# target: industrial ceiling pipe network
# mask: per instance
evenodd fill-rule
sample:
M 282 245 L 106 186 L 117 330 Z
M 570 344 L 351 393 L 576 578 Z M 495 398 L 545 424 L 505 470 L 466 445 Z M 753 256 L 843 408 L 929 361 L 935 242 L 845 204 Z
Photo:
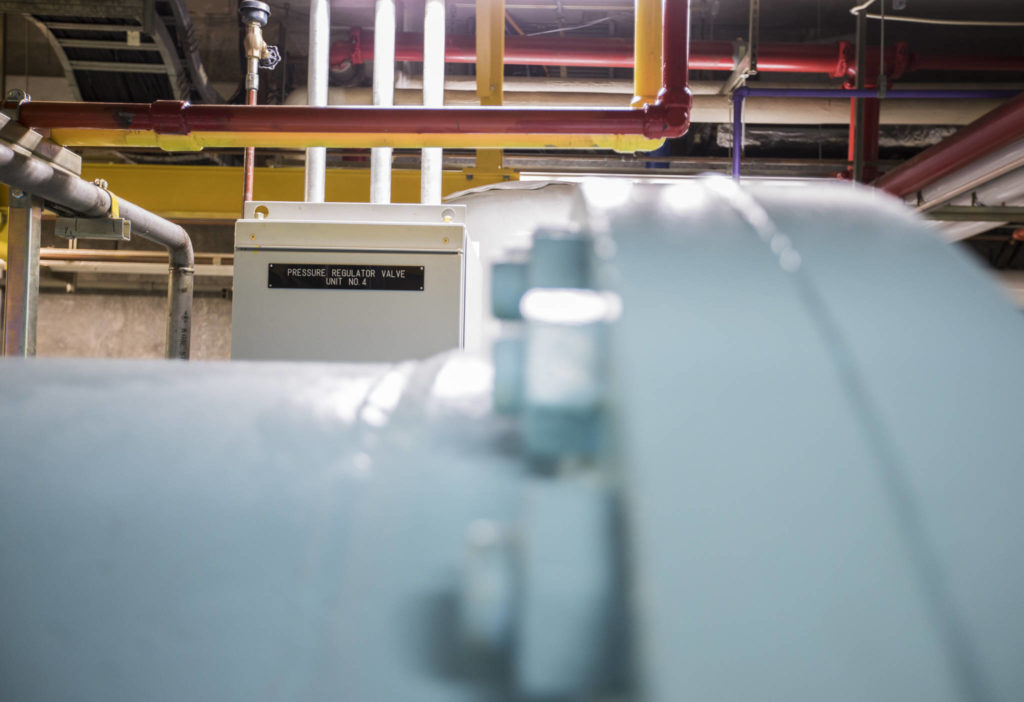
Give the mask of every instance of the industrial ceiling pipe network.
M 876 89 L 839 90 L 835 89 L 782 89 L 741 87 L 734 91 L 732 98 L 733 102 L 733 137 L 732 174 L 737 180 L 740 176 L 741 161 L 743 148 L 743 127 L 742 112 L 745 99 L 749 97 L 774 97 L 808 99 L 851 98 L 894 99 L 957 99 L 964 100 L 977 99 L 1010 98 L 1018 95 L 1018 91 L 978 90 L 891 90 L 884 93 Z
M 1010 145 L 1017 140 L 1024 138 L 1024 94 L 1021 94 L 970 124 L 939 144 L 930 148 L 877 179 L 873 184 L 899 197 L 905 197 L 969 165 L 978 159 Z
M 492 107 L 470 108 L 402 108 L 209 105 L 193 105 L 180 101 L 158 101 L 152 104 L 110 103 L 30 102 L 21 107 L 20 121 L 28 127 L 147 131 L 169 135 L 186 135 L 192 132 L 251 132 L 272 133 L 365 134 L 370 147 L 373 135 L 490 134 L 535 135 L 641 135 L 649 139 L 675 138 L 687 133 L 692 99 L 688 86 L 689 0 L 666 0 L 663 9 L 663 42 L 662 89 L 656 102 L 639 109 L 531 109 Z
M 148 211 L 126 200 L 118 198 L 117 203 L 118 216 L 131 221 L 133 233 L 167 248 L 170 256 L 166 353 L 168 358 L 189 359 L 193 291 L 194 255 L 190 238 L 183 228 Z M 0 181 L 85 217 L 106 217 L 111 213 L 113 203 L 111 192 L 68 173 L 63 172 L 40 160 L 27 157 L 4 145 L 0 145 Z
M 512 65 L 563 66 L 632 68 L 634 64 L 633 40 L 626 38 L 561 37 L 533 37 L 513 35 L 506 37 L 504 63 Z M 757 67 L 760 72 L 797 73 L 822 73 L 835 77 L 853 76 L 856 71 L 856 53 L 853 43 L 843 41 L 831 44 L 761 43 L 758 48 Z M 941 71 L 1024 72 L 1024 57 L 933 55 L 916 54 L 902 44 L 886 48 L 887 63 L 893 62 L 894 72 Z M 694 70 L 733 71 L 742 47 L 727 41 L 694 41 L 690 46 L 689 64 Z M 373 33 L 353 29 L 349 40 L 334 43 L 331 47 L 331 64 L 337 68 L 349 62 L 357 64 L 373 60 L 374 52 Z M 445 63 L 476 63 L 476 49 L 471 35 L 451 35 L 446 38 Z M 414 33 L 399 33 L 396 37 L 395 56 L 398 61 L 419 62 L 423 60 L 422 35 Z M 876 75 L 881 52 L 880 47 L 869 47 L 866 57 L 868 75 Z

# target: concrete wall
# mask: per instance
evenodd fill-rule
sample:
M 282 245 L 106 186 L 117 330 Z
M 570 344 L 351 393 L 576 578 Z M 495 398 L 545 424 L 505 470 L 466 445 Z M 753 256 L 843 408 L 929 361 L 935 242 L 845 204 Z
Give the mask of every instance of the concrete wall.
M 161 358 L 164 354 L 166 322 L 166 296 L 153 294 L 65 293 L 42 292 L 40 296 L 37 332 L 37 355 L 53 357 Z M 198 295 L 194 298 L 191 350 L 193 360 L 227 360 L 230 356 L 231 301 L 221 297 Z

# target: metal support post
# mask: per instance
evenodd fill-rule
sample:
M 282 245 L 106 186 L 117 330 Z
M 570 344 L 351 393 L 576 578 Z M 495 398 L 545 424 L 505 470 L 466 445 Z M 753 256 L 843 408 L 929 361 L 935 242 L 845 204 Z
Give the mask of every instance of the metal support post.
M 863 155 L 864 135 L 865 103 L 862 98 L 853 98 L 851 105 L 851 127 L 852 135 L 849 158 L 853 161 L 852 172 L 852 179 L 857 182 L 863 181 L 864 172 L 864 162 Z M 856 16 L 856 64 L 855 89 L 860 90 L 865 87 L 864 77 L 866 69 L 866 14 L 862 11 Z
M 34 356 L 36 351 L 36 331 L 39 285 L 39 254 L 41 234 L 41 200 L 21 190 L 12 189 L 10 195 L 7 286 L 4 302 L 4 333 L 3 350 L 5 356 Z
M 738 91 L 732 96 L 733 116 L 733 132 L 732 175 L 734 179 L 739 180 L 741 175 L 741 164 L 743 148 L 743 132 L 744 126 L 742 118 L 743 107 L 746 94 L 742 91 Z
M 749 5 L 748 30 L 748 41 L 743 47 L 743 55 L 738 58 L 732 73 L 723 85 L 720 94 L 725 95 L 731 95 L 734 90 L 746 84 L 748 78 L 756 75 L 758 71 L 759 37 L 759 0 L 750 0 Z

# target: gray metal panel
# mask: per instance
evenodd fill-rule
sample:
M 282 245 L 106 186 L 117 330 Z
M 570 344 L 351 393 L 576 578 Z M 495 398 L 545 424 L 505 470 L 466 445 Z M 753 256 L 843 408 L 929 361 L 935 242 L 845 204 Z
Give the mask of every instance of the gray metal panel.
M 268 248 L 289 249 L 411 251 L 459 253 L 464 247 L 465 226 L 460 224 L 442 224 L 420 225 L 412 223 L 361 223 L 348 221 L 272 220 L 239 220 L 235 226 L 235 249 L 264 249 Z
M 256 219 L 256 211 L 261 208 L 266 210 L 265 219 L 270 220 L 337 221 L 350 222 L 390 222 L 436 224 L 447 223 L 466 224 L 466 205 L 427 205 L 402 203 L 385 205 L 364 203 L 311 203 L 287 201 L 251 201 L 244 204 L 243 220 Z
M 325 360 L 363 362 L 395 361 L 425 357 L 462 345 L 462 255 L 455 253 L 373 253 L 350 251 L 288 250 L 236 250 L 232 326 L 232 359 L 258 359 Z M 416 291 L 268 289 L 268 267 L 269 263 L 310 263 L 423 266 L 425 270 L 425 290 Z

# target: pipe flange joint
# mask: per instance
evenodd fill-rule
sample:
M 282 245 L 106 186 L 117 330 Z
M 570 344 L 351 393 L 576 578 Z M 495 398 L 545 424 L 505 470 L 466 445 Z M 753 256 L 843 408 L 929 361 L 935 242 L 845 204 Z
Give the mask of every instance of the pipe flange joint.
M 522 320 L 519 305 L 522 297 L 528 289 L 528 276 L 529 258 L 525 256 L 511 258 L 493 263 L 491 270 L 491 303 L 492 313 L 496 318 L 504 320 Z
M 258 25 L 262 28 L 268 24 L 270 15 L 270 6 L 267 2 L 263 2 L 259 0 L 242 0 L 239 4 L 239 13 L 241 24 L 246 25 L 254 23 Z
M 184 112 L 190 103 L 186 101 L 164 100 L 159 100 L 150 105 L 150 116 L 154 132 L 158 134 L 188 134 L 190 131 L 188 127 Z
M 524 388 L 519 401 L 523 415 L 523 433 L 526 452 L 537 459 L 595 455 L 600 445 L 605 389 L 605 346 L 609 301 L 606 294 L 594 289 L 594 241 L 589 232 L 572 229 L 541 228 L 534 235 L 532 252 L 526 272 L 526 292 L 518 305 L 525 324 L 525 337 L 521 345 L 522 367 L 518 371 Z
M 571 288 L 582 289 L 591 287 L 592 281 L 593 238 L 589 233 L 574 229 L 542 227 L 534 233 L 532 251 L 526 270 L 525 291 L 532 288 Z

